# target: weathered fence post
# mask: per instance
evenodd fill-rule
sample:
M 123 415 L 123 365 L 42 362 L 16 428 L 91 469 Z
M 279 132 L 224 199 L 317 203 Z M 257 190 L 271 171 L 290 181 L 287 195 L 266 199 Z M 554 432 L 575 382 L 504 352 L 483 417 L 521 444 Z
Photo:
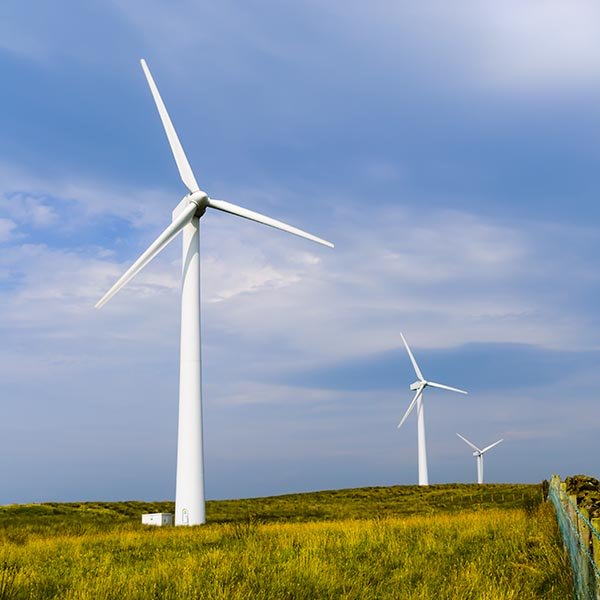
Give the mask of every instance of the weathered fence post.
M 596 564 L 600 565 L 600 542 L 595 536 L 592 542 L 593 552 L 593 556 Z M 591 519 L 592 526 L 596 531 L 596 532 L 600 533 L 600 517 Z
M 592 534 L 591 547 L 591 551 L 594 561 L 596 565 L 600 565 L 600 539 Z M 594 529 L 597 533 L 600 533 L 600 518 L 591 518 L 591 524 Z M 600 581 L 596 591 L 597 599 L 600 599 Z
M 589 519 L 589 512 L 584 507 L 578 507 L 579 512 L 575 516 L 577 527 L 581 542 L 581 561 L 581 577 L 589 598 L 593 598 L 596 591 L 596 587 L 595 574 L 589 561 L 589 557 L 592 556 L 591 539 L 592 536 L 589 528 L 584 519 Z M 575 496 L 575 506 L 577 506 L 577 499 Z
M 577 496 L 571 494 L 566 497 L 571 501 L 567 503 L 567 509 L 570 517 L 573 523 L 577 525 L 578 521 L 575 507 L 577 506 Z

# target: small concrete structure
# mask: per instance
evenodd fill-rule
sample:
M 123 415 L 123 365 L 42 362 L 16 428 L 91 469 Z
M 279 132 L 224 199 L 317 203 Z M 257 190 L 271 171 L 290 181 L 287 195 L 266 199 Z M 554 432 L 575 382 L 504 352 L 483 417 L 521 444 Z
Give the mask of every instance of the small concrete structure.
M 148 513 L 146 514 L 142 514 L 142 524 L 148 525 L 161 526 L 173 526 L 173 513 Z

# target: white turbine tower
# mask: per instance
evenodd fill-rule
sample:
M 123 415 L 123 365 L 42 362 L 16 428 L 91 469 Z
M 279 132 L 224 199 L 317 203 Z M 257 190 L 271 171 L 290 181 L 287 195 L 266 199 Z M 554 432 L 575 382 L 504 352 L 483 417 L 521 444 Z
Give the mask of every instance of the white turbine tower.
M 464 390 L 425 380 L 417 363 L 402 333 L 401 334 L 402 339 L 418 379 L 417 381 L 410 385 L 410 389 L 416 392 L 414 397 L 398 426 L 399 429 L 404 423 L 416 405 L 417 409 L 418 427 L 418 463 L 419 485 L 429 485 L 428 474 L 426 444 L 424 415 L 423 396 L 426 387 L 432 387 L 457 392 L 463 394 L 468 394 Z
M 499 444 L 504 440 L 501 439 L 490 445 L 482 449 L 480 449 L 471 442 L 461 435 L 462 434 L 457 433 L 457 436 L 460 438 L 474 450 L 473 454 L 476 458 L 477 466 L 477 474 L 478 484 L 483 484 L 483 475 L 484 471 L 483 458 L 484 453 Z
M 142 59 L 141 64 L 155 102 L 182 180 L 189 191 L 174 210 L 171 223 L 121 277 L 96 305 L 99 309 L 178 235 L 183 232 L 180 369 L 175 525 L 196 525 L 205 523 L 201 387 L 200 300 L 199 221 L 208 207 L 264 224 L 331 247 L 331 243 L 282 222 L 224 201 L 211 198 L 199 187 L 146 62 Z

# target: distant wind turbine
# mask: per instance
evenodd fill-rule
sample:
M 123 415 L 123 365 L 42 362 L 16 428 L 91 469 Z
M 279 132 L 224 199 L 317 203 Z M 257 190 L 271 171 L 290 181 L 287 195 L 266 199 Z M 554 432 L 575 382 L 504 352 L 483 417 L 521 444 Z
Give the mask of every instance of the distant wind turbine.
M 156 105 L 182 180 L 189 191 L 174 210 L 171 223 L 98 302 L 95 307 L 100 308 L 176 237 L 179 233 L 183 231 L 180 370 L 175 525 L 196 525 L 205 523 L 204 469 L 202 431 L 201 376 L 199 220 L 208 207 L 261 223 L 333 248 L 333 244 L 282 222 L 224 201 L 211 198 L 199 188 L 191 168 L 146 62 L 142 59 L 141 64 Z
M 482 449 L 480 449 L 471 442 L 461 435 L 462 434 L 457 433 L 457 436 L 460 438 L 474 450 L 473 454 L 476 458 L 477 466 L 477 474 L 478 484 L 483 484 L 483 475 L 484 471 L 483 458 L 484 453 L 499 444 L 504 440 L 501 439 L 490 445 Z
M 414 397 L 408 408 L 397 427 L 400 429 L 416 405 L 417 409 L 418 427 L 418 463 L 419 485 L 429 485 L 428 474 L 426 444 L 424 415 L 423 396 L 426 387 L 432 387 L 465 394 L 469 393 L 464 390 L 425 380 L 417 363 L 402 333 L 401 337 L 410 359 L 418 379 L 410 385 L 410 389 L 416 392 Z

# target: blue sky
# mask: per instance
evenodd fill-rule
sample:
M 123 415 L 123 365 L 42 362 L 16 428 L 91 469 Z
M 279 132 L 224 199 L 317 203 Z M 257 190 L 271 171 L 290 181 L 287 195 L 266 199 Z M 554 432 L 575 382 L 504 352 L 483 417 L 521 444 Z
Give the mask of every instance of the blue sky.
M 406 2 L 124 2 L 110 1 L 35 6 L 6 2 L 0 6 L 0 132 L 0 399 L 0 503 L 52 500 L 172 498 L 174 494 L 178 370 L 180 245 L 174 243 L 99 313 L 92 305 L 167 224 L 184 191 L 138 62 L 146 57 L 202 188 L 212 195 L 281 219 L 337 243 L 333 251 L 215 211 L 202 218 L 202 295 L 206 485 L 209 499 L 351 486 L 405 484 L 416 482 L 416 424 L 413 416 L 399 432 L 395 427 L 412 397 L 408 387 L 414 378 L 398 332 L 404 331 L 427 377 L 470 390 L 469 397 L 430 392 L 426 406 L 431 482 L 474 481 L 475 463 L 456 431 L 482 446 L 504 436 L 485 464 L 489 481 L 538 481 L 552 474 L 599 473 L 595 445 L 599 424 L 600 280 L 597 262 L 600 248 L 600 9 L 595 2 L 522 1 Z

